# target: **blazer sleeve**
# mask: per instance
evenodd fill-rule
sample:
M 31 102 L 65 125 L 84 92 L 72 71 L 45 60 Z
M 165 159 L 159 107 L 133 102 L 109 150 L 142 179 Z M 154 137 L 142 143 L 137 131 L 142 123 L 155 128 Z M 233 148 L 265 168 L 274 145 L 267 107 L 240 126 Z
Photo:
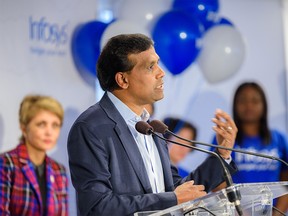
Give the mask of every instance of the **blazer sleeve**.
M 12 171 L 8 162 L 6 159 L 5 155 L 2 154 L 0 157 L 0 215 L 10 215 L 9 207 L 10 199 L 9 194 L 11 194 L 11 180 L 12 176 L 11 175 Z
M 195 184 L 201 184 L 205 186 L 205 192 L 209 192 L 215 188 L 220 184 L 225 181 L 225 175 L 224 168 L 220 160 L 222 160 L 226 170 L 227 170 L 229 174 L 233 175 L 238 170 L 236 165 L 234 161 L 232 160 L 229 164 L 219 156 L 219 158 L 213 155 L 208 156 L 205 161 L 186 177 L 182 179 L 181 178 L 178 174 L 175 174 L 175 168 L 173 168 L 174 172 L 173 176 L 175 184 L 175 188 L 176 187 L 186 181 L 194 180 Z
M 110 165 L 111 152 L 107 151 L 106 146 L 112 143 L 114 144 L 111 137 L 107 135 L 107 131 L 113 131 L 113 128 L 105 128 L 105 125 L 96 129 L 95 128 L 91 129 L 91 124 L 89 128 L 85 122 L 76 122 L 71 128 L 68 139 L 68 147 L 69 163 L 73 186 L 74 186 L 77 192 L 78 206 L 81 215 L 132 215 L 136 212 L 151 210 L 158 210 L 167 208 L 177 204 L 177 200 L 174 192 L 168 192 L 156 194 L 150 193 L 146 193 L 143 191 L 135 191 L 125 194 L 119 194 L 115 192 L 115 188 L 113 188 L 111 180 L 111 163 Z M 114 187 L 121 187 L 121 181 L 119 185 Z M 133 186 L 133 182 L 131 182 L 131 189 Z M 121 169 L 123 165 L 119 164 Z M 129 181 L 130 177 L 126 180 Z M 104 137 L 106 141 L 103 141 Z

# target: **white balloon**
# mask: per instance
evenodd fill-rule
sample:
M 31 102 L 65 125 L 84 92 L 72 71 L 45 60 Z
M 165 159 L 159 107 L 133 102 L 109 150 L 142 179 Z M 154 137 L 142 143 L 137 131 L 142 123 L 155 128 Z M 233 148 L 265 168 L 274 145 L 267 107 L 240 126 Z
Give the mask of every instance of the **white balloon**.
M 170 10 L 171 9 L 173 0 L 122 0 L 123 2 L 119 8 L 117 18 L 125 20 L 131 20 L 146 29 L 150 31 L 153 28 L 154 24 L 159 17 L 164 13 Z
M 197 60 L 198 64 L 206 79 L 211 83 L 215 83 L 226 79 L 230 77 L 237 72 L 240 68 L 244 60 L 245 54 L 245 44 L 243 39 L 239 31 L 232 26 L 226 25 L 220 25 L 210 28 L 205 34 L 203 38 L 203 44 L 202 49 Z
M 123 20 L 119 20 L 121 21 L 115 21 L 106 27 L 106 28 L 102 35 L 100 43 L 101 50 L 110 38 L 119 34 L 125 34 L 140 33 L 150 36 L 150 34 L 143 28 L 135 23 Z

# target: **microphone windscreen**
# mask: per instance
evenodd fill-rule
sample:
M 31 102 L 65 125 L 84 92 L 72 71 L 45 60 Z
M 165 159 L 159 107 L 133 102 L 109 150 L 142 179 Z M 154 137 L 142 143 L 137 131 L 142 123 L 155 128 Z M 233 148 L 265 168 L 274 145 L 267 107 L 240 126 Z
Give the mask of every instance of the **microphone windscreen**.
M 144 135 L 148 135 L 152 133 L 150 132 L 153 131 L 153 127 L 146 122 L 144 121 L 140 121 L 136 123 L 135 127 L 138 132 L 144 134 Z
M 160 134 L 165 134 L 168 129 L 168 126 L 163 123 L 162 121 L 158 120 L 152 120 L 149 124 L 151 125 L 155 132 L 162 133 Z

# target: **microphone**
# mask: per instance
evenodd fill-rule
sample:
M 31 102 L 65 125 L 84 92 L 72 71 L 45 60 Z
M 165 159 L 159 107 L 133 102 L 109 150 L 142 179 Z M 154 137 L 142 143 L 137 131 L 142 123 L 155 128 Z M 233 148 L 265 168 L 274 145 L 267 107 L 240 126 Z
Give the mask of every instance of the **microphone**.
M 189 142 L 193 144 L 197 144 L 211 147 L 223 149 L 241 153 L 257 156 L 274 160 L 276 160 L 288 166 L 288 163 L 280 158 L 277 157 L 264 154 L 253 152 L 248 151 L 239 149 L 231 148 L 217 145 L 206 143 L 193 140 L 189 140 L 179 136 L 168 129 L 168 126 L 163 123 L 162 121 L 158 120 L 153 120 L 149 123 L 154 130 L 154 131 L 162 134 L 166 134 L 167 133 L 178 138 L 179 139 Z
M 152 121 L 149 125 L 148 123 L 143 121 L 140 121 L 136 123 L 135 127 L 138 132 L 145 135 L 150 135 L 152 134 L 163 140 L 167 142 L 169 142 L 182 146 L 197 150 L 208 154 L 213 155 L 218 158 L 223 168 L 224 172 L 224 178 L 227 185 L 226 191 L 227 193 L 228 200 L 235 205 L 236 210 L 239 216 L 243 215 L 241 204 L 240 206 L 241 195 L 239 191 L 235 186 L 233 183 L 231 175 L 224 163 L 222 158 L 215 152 L 203 149 L 193 146 L 188 145 L 171 140 L 167 139 L 162 136 L 161 136 L 154 132 L 155 131 L 157 130 L 162 131 L 158 133 L 160 133 L 164 130 L 168 130 L 168 128 L 164 123 L 160 125 L 161 124 L 155 124 L 156 130 L 155 130 L 153 126 L 151 126 Z

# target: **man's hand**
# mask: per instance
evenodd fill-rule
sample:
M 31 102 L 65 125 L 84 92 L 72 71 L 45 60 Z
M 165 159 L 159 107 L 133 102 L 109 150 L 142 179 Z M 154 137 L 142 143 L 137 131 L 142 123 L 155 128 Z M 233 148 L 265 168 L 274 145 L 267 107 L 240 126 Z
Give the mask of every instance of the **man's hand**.
M 218 145 L 230 148 L 233 148 L 238 130 L 235 124 L 235 123 L 229 115 L 225 112 L 219 109 L 217 109 L 215 115 L 215 117 L 211 120 L 217 125 L 213 126 L 213 129 L 216 133 L 216 137 Z M 223 149 L 218 148 L 218 151 L 221 156 L 225 159 L 229 159 L 231 154 L 231 151 L 230 151 Z
M 184 183 L 176 188 L 174 192 L 177 198 L 178 205 L 179 204 L 180 204 L 206 195 L 207 193 L 203 190 L 205 189 L 204 185 L 194 185 L 194 181 L 193 180 Z

